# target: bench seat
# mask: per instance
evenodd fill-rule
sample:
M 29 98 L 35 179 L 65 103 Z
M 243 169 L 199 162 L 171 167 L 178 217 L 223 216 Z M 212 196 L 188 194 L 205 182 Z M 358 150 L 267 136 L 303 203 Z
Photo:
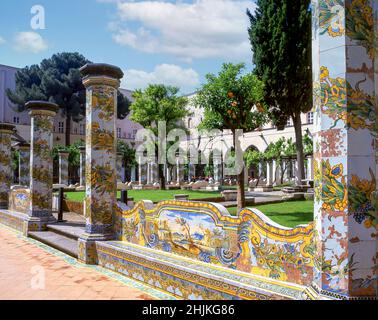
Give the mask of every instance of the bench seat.
M 199 261 L 173 254 L 121 241 L 108 241 L 104 242 L 96 242 L 99 265 L 125 275 L 134 279 L 171 294 L 177 298 L 194 300 L 245 299 L 252 300 L 303 299 L 304 286 L 263 277 Z

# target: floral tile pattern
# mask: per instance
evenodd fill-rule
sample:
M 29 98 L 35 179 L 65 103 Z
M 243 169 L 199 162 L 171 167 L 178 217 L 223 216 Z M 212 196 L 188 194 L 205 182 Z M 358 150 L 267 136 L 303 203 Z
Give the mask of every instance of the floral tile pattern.
M 115 206 L 116 198 L 116 176 L 115 172 L 116 166 L 116 154 L 115 123 L 116 89 L 110 86 L 105 86 L 95 85 L 87 88 L 87 108 L 86 112 L 87 122 L 87 132 L 86 149 L 88 150 L 86 158 L 86 189 L 85 206 L 86 228 L 88 233 L 111 233 L 112 229 L 112 217 Z
M 59 184 L 67 185 L 69 184 L 68 177 L 68 161 L 69 153 L 64 152 L 60 152 L 62 153 L 59 153 Z
M 29 146 L 27 147 L 20 147 L 19 150 L 19 184 L 23 186 L 29 186 L 30 182 L 30 148 Z
M 8 196 L 12 179 L 11 156 L 11 140 L 12 130 L 6 126 L 2 127 L 0 123 L 0 208 L 7 208 L 8 204 Z
M 285 228 L 277 225 L 255 209 L 244 209 L 238 217 L 232 217 L 226 212 L 221 211 L 216 205 L 209 203 L 169 201 L 163 201 L 154 208 L 148 210 L 144 202 L 139 202 L 132 210 L 124 211 L 119 208 L 115 217 L 115 228 L 117 239 L 144 247 L 185 257 L 211 265 L 215 265 L 224 267 L 270 278 L 304 285 L 308 285 L 312 282 L 314 246 L 312 241 L 313 235 L 313 229 L 312 225 L 298 227 L 293 229 Z
M 313 9 L 313 59 L 315 123 L 314 147 L 315 195 L 315 256 L 314 283 L 318 290 L 326 292 L 331 295 L 344 297 L 377 296 L 377 259 L 378 211 L 376 205 L 377 190 L 376 149 L 378 139 L 377 114 L 377 63 L 378 53 L 377 20 L 377 1 L 367 0 L 315 0 L 312 5 Z

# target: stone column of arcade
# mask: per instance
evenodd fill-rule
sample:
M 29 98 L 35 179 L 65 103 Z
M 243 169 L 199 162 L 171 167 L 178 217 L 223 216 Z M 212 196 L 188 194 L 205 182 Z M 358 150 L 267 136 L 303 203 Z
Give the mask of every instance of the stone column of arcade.
M 266 172 L 267 177 L 266 186 L 271 187 L 273 184 L 273 166 L 272 161 L 268 160 L 266 163 L 267 167 L 267 174 Z
M 80 186 L 85 186 L 85 176 L 86 158 L 86 147 L 84 146 L 80 147 L 79 146 L 80 156 Z
M 22 143 L 18 144 L 19 156 L 19 185 L 25 186 L 29 187 L 30 181 L 30 144 L 25 142 L 26 143 Z
M 31 149 L 30 172 L 30 205 L 28 215 L 29 216 L 24 225 L 24 234 L 27 235 L 29 231 L 44 231 L 48 223 L 55 221 L 52 215 L 52 209 L 53 163 L 52 155 L 53 139 L 53 126 L 54 118 L 59 110 L 59 106 L 50 102 L 40 101 L 31 101 L 25 104 L 31 118 Z
M 86 166 L 86 191 L 84 211 L 86 222 L 86 226 L 84 234 L 80 236 L 78 244 L 78 257 L 79 261 L 89 264 L 97 264 L 96 241 L 112 240 L 114 236 L 113 231 L 113 216 L 116 205 L 116 182 L 117 178 L 116 169 L 116 137 L 117 99 L 117 92 L 123 73 L 118 67 L 104 64 L 87 64 L 80 69 L 83 76 L 83 83 L 86 88 L 87 93 L 86 98 L 86 147 L 87 157 Z
M 377 1 L 359 0 L 339 0 L 336 5 L 331 5 L 335 2 L 313 0 L 313 60 L 315 123 L 314 130 L 315 234 L 316 249 L 313 288 L 317 294 L 344 299 L 356 299 L 366 297 L 377 297 L 377 250 L 378 224 L 376 198 L 377 193 L 377 142 L 378 134 L 377 119 L 378 69 L 377 28 Z
M 306 179 L 311 180 L 313 180 L 313 173 L 314 169 L 313 164 L 313 156 L 311 155 L 306 157 L 307 159 L 307 175 Z
M 68 162 L 69 152 L 65 151 L 60 151 L 58 152 L 59 160 L 59 184 L 68 186 L 69 183 L 68 178 Z
M 0 209 L 8 209 L 8 204 L 10 189 L 12 179 L 11 154 L 11 137 L 14 131 L 15 126 L 5 123 L 0 123 L 0 184 Z

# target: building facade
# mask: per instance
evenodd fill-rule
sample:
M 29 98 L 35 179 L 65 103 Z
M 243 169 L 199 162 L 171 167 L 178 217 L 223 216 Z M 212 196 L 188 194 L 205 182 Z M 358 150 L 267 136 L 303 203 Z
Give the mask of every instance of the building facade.
M 0 65 L 0 122 L 14 124 L 17 130 L 18 135 L 28 142 L 30 141 L 31 124 L 31 120 L 28 112 L 18 112 L 16 107 L 8 99 L 6 93 L 6 89 L 15 90 L 15 78 L 16 72 L 20 69 L 10 66 Z M 188 129 L 189 134 L 186 141 L 181 145 L 186 150 L 195 149 L 207 157 L 216 147 L 214 143 L 215 139 L 208 138 L 200 134 L 197 129 L 203 118 L 203 110 L 195 108 L 193 101 L 196 93 L 187 95 L 189 101 L 188 108 L 191 114 L 182 120 L 182 124 Z M 270 143 L 275 142 L 282 137 L 295 140 L 295 133 L 293 125 L 290 119 L 284 130 L 279 131 L 270 123 L 263 126 L 260 130 L 244 133 L 241 142 L 241 146 L 243 151 L 253 148 L 263 152 L 267 148 Z M 130 120 L 130 115 L 124 119 L 117 119 L 117 139 L 121 139 L 127 143 L 132 147 L 136 147 L 135 137 L 137 132 L 142 126 Z M 190 180 L 195 177 L 205 177 L 204 171 L 205 165 L 201 164 L 201 160 L 199 157 L 198 162 L 192 169 L 181 170 L 177 169 L 177 165 L 170 166 L 170 173 L 166 172 L 167 181 Z M 54 144 L 61 145 L 65 145 L 66 129 L 66 119 L 60 110 L 54 120 L 54 127 L 53 138 Z M 71 121 L 70 130 L 70 139 L 72 143 L 78 140 L 85 140 L 85 119 L 79 122 Z M 313 127 L 313 113 L 309 112 L 302 115 L 302 126 L 303 134 L 307 133 L 312 137 Z M 151 184 L 159 181 L 158 176 L 153 171 L 153 164 L 143 169 L 146 173 L 146 177 L 142 177 L 142 181 Z M 221 139 L 223 145 L 222 151 L 229 150 L 232 145 L 232 136 L 230 131 L 224 130 L 218 140 Z M 246 172 L 246 178 L 261 175 L 261 170 L 266 172 L 266 164 L 262 164 L 261 168 L 249 168 Z M 120 91 L 132 102 L 132 91 L 120 88 Z M 138 168 L 133 168 L 134 174 L 130 174 L 134 180 L 138 179 Z M 295 169 L 289 169 L 289 179 L 295 175 Z M 222 169 L 219 177 L 223 179 L 225 176 Z M 223 159 L 219 159 L 223 169 L 224 165 Z M 181 171 L 182 177 L 177 173 Z M 295 167 L 295 162 L 291 167 Z
M 17 132 L 23 139 L 29 142 L 30 141 L 31 125 L 31 119 L 28 112 L 18 112 L 16 107 L 8 98 L 6 94 L 6 89 L 15 90 L 15 77 L 16 73 L 19 69 L 17 68 L 0 64 L 0 122 L 13 124 L 16 126 Z M 138 130 L 142 128 L 140 125 L 131 121 L 128 116 L 124 120 L 117 119 L 117 138 L 127 142 L 130 146 L 134 146 L 135 135 Z M 54 135 L 53 133 L 54 144 L 65 145 L 66 127 L 66 119 L 60 110 L 54 121 Z M 79 122 L 71 121 L 70 130 L 70 139 L 72 143 L 78 140 L 85 140 L 85 119 Z M 124 89 L 119 90 L 132 102 L 132 91 Z

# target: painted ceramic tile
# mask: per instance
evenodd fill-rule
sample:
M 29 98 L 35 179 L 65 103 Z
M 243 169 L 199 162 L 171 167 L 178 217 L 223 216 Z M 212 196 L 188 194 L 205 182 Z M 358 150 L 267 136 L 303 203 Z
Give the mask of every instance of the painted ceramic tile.
M 59 184 L 67 185 L 69 184 L 68 179 L 68 161 L 69 153 L 59 153 Z
M 4 208 L 8 206 L 8 196 L 12 179 L 11 156 L 11 131 L 7 130 L 2 130 L 4 131 L 0 131 L 0 188 L 0 207 Z
M 39 217 L 49 216 L 51 214 L 52 204 L 52 161 L 52 147 L 53 117 L 47 114 L 40 113 L 32 115 L 32 119 L 31 164 L 31 181 L 30 185 L 31 193 L 31 202 L 29 215 Z
M 310 284 L 312 279 L 314 248 L 312 242 L 312 225 L 293 229 L 281 228 L 264 220 L 262 212 L 246 209 L 240 213 L 240 217 L 230 217 L 211 204 L 207 203 L 173 202 L 166 201 L 161 203 L 155 208 L 147 211 L 144 202 L 137 203 L 135 207 L 129 211 L 118 210 L 115 220 L 115 228 L 118 239 L 146 247 L 179 255 L 203 262 L 222 266 L 285 281 L 303 284 Z
M 116 199 L 116 176 L 115 172 L 116 166 L 116 159 L 115 150 L 116 146 L 115 133 L 115 107 L 116 91 L 113 87 L 107 86 L 93 86 L 87 89 L 87 108 L 86 112 L 87 122 L 86 121 L 88 135 L 86 143 L 87 156 L 86 161 L 86 196 L 85 201 L 86 231 L 89 233 L 111 233 L 112 227 L 112 217 Z
M 29 186 L 30 182 L 30 148 L 20 148 L 19 153 L 19 184 L 23 186 Z

